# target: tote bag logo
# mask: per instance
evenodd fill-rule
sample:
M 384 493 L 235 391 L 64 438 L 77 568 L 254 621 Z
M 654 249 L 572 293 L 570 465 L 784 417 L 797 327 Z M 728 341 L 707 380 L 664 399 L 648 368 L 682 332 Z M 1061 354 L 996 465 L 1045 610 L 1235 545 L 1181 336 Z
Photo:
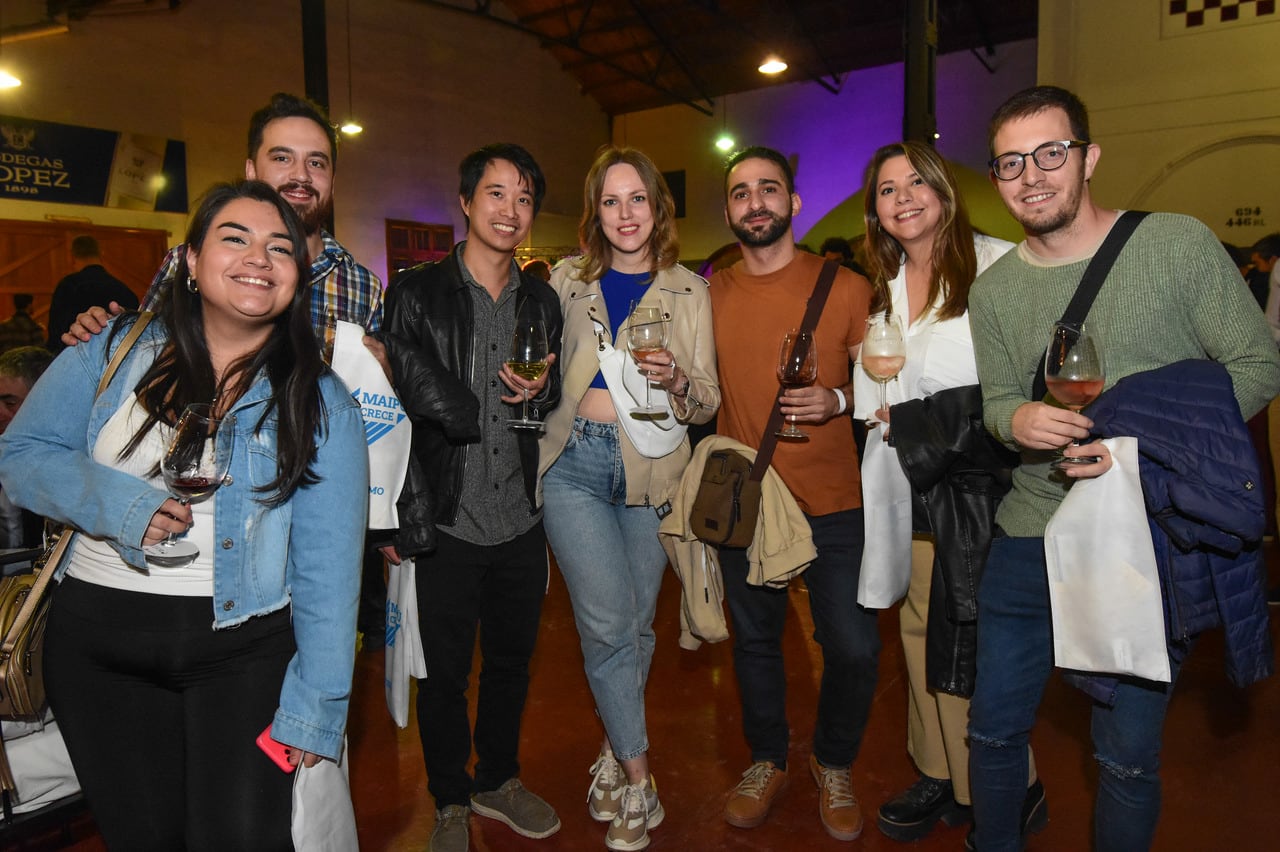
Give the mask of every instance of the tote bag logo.
M 406 416 L 398 398 L 390 394 L 367 393 L 358 388 L 351 393 L 360 405 L 365 427 L 367 444 L 372 445 L 393 430 Z

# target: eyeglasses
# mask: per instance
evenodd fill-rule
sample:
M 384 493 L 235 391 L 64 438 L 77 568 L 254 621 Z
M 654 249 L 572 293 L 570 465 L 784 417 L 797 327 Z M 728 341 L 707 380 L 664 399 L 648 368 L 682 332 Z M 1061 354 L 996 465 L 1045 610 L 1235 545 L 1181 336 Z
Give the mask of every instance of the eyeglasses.
M 1046 142 L 1036 147 L 1032 152 L 1022 153 L 1004 153 L 989 161 L 989 166 L 993 175 L 998 179 L 1004 181 L 1013 180 L 1021 176 L 1025 168 L 1026 159 L 1030 157 L 1038 168 L 1044 171 L 1056 170 L 1066 163 L 1070 148 L 1087 148 L 1090 143 L 1078 140 L 1062 140 Z

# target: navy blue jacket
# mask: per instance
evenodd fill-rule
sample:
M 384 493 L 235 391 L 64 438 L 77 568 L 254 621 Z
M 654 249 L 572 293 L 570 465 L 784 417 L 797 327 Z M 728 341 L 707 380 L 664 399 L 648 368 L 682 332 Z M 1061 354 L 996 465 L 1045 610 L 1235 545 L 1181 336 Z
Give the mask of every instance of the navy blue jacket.
M 1237 686 L 1246 686 L 1273 673 L 1274 661 L 1266 601 L 1265 568 L 1260 545 L 1267 511 L 1258 458 L 1234 394 L 1229 373 L 1219 362 L 1189 360 L 1122 378 L 1085 412 L 1094 420 L 1094 432 L 1103 437 L 1130 436 L 1138 438 L 1141 479 L 1162 587 L 1166 626 L 1171 654 L 1178 659 L 1201 631 L 1221 625 L 1225 630 L 1227 674 Z M 1102 689 L 1086 688 L 1095 697 L 1105 698 L 1110 689 L 1101 683 Z

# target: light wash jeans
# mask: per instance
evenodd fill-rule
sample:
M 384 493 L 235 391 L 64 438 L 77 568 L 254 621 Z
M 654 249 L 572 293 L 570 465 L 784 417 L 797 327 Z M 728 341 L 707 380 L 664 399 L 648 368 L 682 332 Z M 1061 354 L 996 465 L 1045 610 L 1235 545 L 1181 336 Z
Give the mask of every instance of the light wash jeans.
M 543 479 L 544 521 L 547 538 L 569 590 L 589 684 L 617 759 L 637 758 L 648 750 L 644 702 L 644 693 L 655 644 L 653 625 L 657 598 L 667 560 L 657 535 L 660 520 L 652 506 L 625 506 L 625 480 L 617 425 L 576 418 L 567 446 Z

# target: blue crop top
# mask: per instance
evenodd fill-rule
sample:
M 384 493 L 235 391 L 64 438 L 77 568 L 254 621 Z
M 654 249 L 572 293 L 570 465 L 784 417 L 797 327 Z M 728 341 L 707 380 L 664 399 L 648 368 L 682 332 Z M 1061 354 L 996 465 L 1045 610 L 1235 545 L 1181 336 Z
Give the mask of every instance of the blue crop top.
M 618 330 L 628 316 L 632 303 L 642 298 L 648 285 L 653 281 L 652 272 L 636 273 L 624 273 L 610 269 L 603 274 L 600 280 L 600 284 L 605 303 L 605 309 L 610 325 L 615 347 L 626 345 L 626 341 L 618 341 Z M 591 388 L 608 389 L 603 376 L 598 370 L 590 386 Z

